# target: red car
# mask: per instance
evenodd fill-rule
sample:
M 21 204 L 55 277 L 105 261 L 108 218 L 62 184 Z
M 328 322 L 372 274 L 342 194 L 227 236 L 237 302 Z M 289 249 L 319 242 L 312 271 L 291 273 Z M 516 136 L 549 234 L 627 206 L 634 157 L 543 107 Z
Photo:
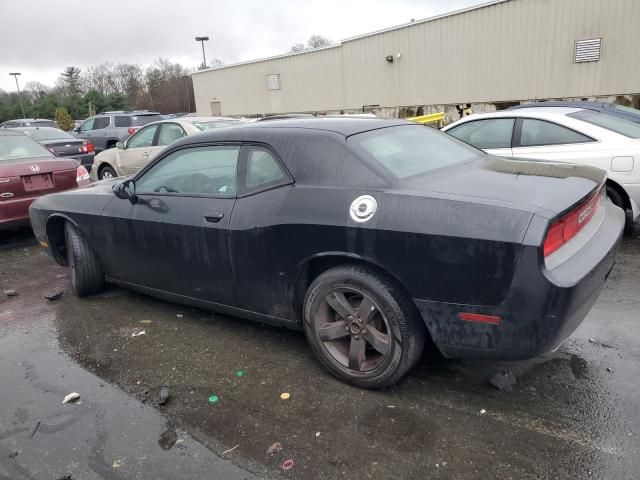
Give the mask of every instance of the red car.
M 29 224 L 29 207 L 33 200 L 42 195 L 87 185 L 90 183 L 88 171 L 75 159 L 59 157 L 34 140 L 20 132 L 9 130 L 0 130 L 0 230 Z

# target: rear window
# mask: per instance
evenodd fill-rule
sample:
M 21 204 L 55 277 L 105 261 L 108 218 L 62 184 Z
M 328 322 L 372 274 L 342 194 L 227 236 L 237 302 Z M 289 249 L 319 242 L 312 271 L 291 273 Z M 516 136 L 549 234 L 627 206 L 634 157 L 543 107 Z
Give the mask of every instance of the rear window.
M 426 173 L 434 170 L 479 158 L 484 153 L 448 135 L 442 133 L 432 128 L 419 125 L 406 125 L 379 129 L 354 135 L 348 138 L 348 142 L 353 145 L 370 160 L 381 166 L 394 176 L 401 179 Z
M 2 135 L 0 138 L 0 162 L 6 162 L 25 158 L 46 157 L 50 157 L 51 154 L 48 150 L 32 139 L 24 135 L 12 135 L 6 136 Z
M 219 121 L 202 122 L 192 123 L 201 130 L 207 130 L 224 127 L 231 126 L 241 122 L 237 120 L 221 120 Z
M 615 104 L 614 103 L 613 108 L 614 110 L 618 110 L 625 113 L 634 115 L 635 116 L 639 118 L 640 118 L 640 110 L 631 107 Z
M 133 126 L 142 126 L 152 122 L 163 120 L 163 117 L 160 115 L 140 115 L 138 116 L 132 116 L 131 118 Z
M 576 112 L 567 115 L 570 117 L 575 118 L 583 121 L 631 138 L 640 138 L 640 125 L 631 121 L 608 114 L 587 110 Z
M 40 128 L 36 129 L 30 130 L 25 130 L 23 133 L 36 140 L 45 140 L 64 139 L 77 140 L 77 138 L 61 130 L 56 129 L 52 128 Z

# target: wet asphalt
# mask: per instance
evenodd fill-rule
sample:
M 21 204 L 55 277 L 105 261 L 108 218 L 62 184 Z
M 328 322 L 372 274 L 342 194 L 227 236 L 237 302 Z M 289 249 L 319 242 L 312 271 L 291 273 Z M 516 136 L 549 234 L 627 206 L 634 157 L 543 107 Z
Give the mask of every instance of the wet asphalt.
M 385 391 L 363 391 L 332 379 L 314 359 L 303 334 L 165 302 L 113 287 L 101 295 L 80 300 L 71 294 L 67 269 L 55 265 L 37 245 L 29 231 L 0 232 L 0 479 L 124 479 L 242 479 L 246 478 L 347 479 L 556 479 L 636 479 L 640 474 L 640 225 L 624 242 L 605 290 L 581 327 L 555 352 L 526 362 L 449 361 L 430 351 L 398 386 Z M 498 391 L 487 382 L 493 374 L 510 369 L 518 380 L 511 392 Z M 80 404 L 61 404 L 63 397 L 72 391 L 81 394 Z M 59 300 L 47 301 L 43 295 L 58 288 L 65 292 Z M 161 387 L 166 386 L 171 394 L 164 405 L 158 404 Z M 10 298 L 1 293 L 14 288 L 19 294 Z M 266 453 L 278 441 L 282 448 Z

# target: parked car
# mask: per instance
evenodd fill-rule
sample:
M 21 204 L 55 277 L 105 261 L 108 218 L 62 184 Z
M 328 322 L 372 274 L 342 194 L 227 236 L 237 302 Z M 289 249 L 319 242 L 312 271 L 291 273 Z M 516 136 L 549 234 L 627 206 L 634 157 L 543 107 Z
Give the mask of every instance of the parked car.
M 168 145 L 185 136 L 192 135 L 213 128 L 235 125 L 241 122 L 232 118 L 218 117 L 189 117 L 155 122 L 147 125 L 136 132 L 129 138 L 123 142 L 118 143 L 116 148 L 104 151 L 96 156 L 95 167 L 91 172 L 92 180 L 113 178 L 119 176 L 135 174 L 149 162 L 151 158 Z
M 114 147 L 118 141 L 123 141 L 144 125 L 155 121 L 162 120 L 162 116 L 157 112 L 151 111 L 108 111 L 88 118 L 73 130 L 76 136 L 87 140 L 94 144 L 96 153 Z
M 18 119 L 10 120 L 0 123 L 0 128 L 15 128 L 20 127 L 41 126 L 46 127 L 59 128 L 56 122 L 52 120 L 34 118 L 36 119 Z
M 32 201 L 43 194 L 62 191 L 89 184 L 89 175 L 85 168 L 75 159 L 58 157 L 34 140 L 14 129 L 0 130 L 0 230 L 28 224 L 29 220 L 28 209 Z
M 630 107 L 608 102 L 576 101 L 544 101 L 538 102 L 527 103 L 511 107 L 507 110 L 512 110 L 528 108 L 551 107 L 560 107 L 579 108 L 597 111 L 603 113 L 607 113 L 614 116 L 631 121 L 635 123 L 640 123 L 640 110 Z
M 588 109 L 549 107 L 539 107 L 472 115 L 446 126 L 443 131 L 469 144 L 495 155 L 510 157 L 568 162 L 595 166 L 607 171 L 606 192 L 610 199 L 618 206 L 627 212 L 627 229 L 631 230 L 633 222 L 640 214 L 640 125 L 612 115 Z
M 45 127 L 23 127 L 15 129 L 27 135 L 37 141 L 59 157 L 71 157 L 77 159 L 90 172 L 94 161 L 95 153 L 93 144 L 87 140 L 79 139 L 68 133 L 57 128 Z
M 100 292 L 107 280 L 165 299 L 305 331 L 311 347 L 322 364 L 337 377 L 361 387 L 376 388 L 394 384 L 417 362 L 428 336 L 446 357 L 528 358 L 555 348 L 579 325 L 595 301 L 612 267 L 624 223 L 624 213 L 603 196 L 605 172 L 594 167 L 510 160 L 490 156 L 436 130 L 401 120 L 328 117 L 257 122 L 238 128 L 215 129 L 176 141 L 132 178 L 98 182 L 85 189 L 43 197 L 31 206 L 31 221 L 37 238 L 60 265 L 70 265 L 73 289 L 80 297 Z

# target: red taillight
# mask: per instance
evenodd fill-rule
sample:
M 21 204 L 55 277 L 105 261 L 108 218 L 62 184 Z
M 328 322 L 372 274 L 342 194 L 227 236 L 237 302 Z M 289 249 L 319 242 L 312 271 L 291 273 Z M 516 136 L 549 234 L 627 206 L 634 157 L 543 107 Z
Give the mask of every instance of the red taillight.
M 82 146 L 81 148 L 81 152 L 84 153 L 91 153 L 95 151 L 95 149 L 94 144 L 90 143 L 92 142 L 84 141 Z
M 136 127 L 129 127 L 128 130 L 129 135 L 132 135 L 136 132 L 138 128 Z
M 482 323 L 495 325 L 499 325 L 503 319 L 499 316 L 478 314 L 466 312 L 461 312 L 457 315 L 459 319 L 464 321 Z
M 547 233 L 544 244 L 543 249 L 544 256 L 546 257 L 556 251 L 580 232 L 596 213 L 600 203 L 600 199 L 601 187 L 597 192 L 552 224 Z
M 77 167 L 76 178 L 76 182 L 79 184 L 90 181 L 90 176 L 88 172 L 85 167 L 81 165 L 81 166 Z

